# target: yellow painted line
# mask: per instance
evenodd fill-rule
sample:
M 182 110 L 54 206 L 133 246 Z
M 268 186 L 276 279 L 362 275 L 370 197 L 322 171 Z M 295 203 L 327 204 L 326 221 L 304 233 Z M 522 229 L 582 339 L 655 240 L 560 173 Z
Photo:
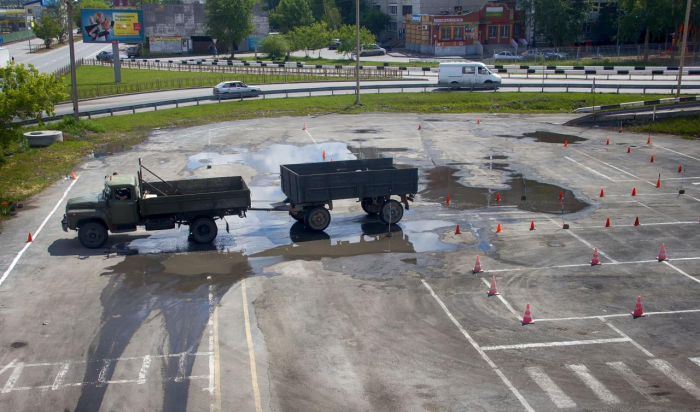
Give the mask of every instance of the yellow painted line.
M 250 361 L 252 386 L 253 389 L 256 412 L 262 412 L 262 409 L 260 397 L 260 392 L 258 384 L 256 363 L 250 327 L 248 308 L 248 302 L 246 294 L 246 288 L 245 279 L 242 279 L 241 286 L 242 296 L 244 316 L 246 336 Z
M 215 371 L 215 396 L 216 412 L 222 412 L 222 400 L 220 378 L 220 353 L 219 349 L 218 328 L 218 305 L 215 305 L 213 312 L 213 323 L 214 345 Z

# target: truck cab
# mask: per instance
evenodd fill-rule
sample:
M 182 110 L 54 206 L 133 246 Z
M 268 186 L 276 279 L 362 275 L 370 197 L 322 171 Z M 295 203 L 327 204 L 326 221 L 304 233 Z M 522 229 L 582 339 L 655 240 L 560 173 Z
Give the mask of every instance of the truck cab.
M 127 175 L 114 175 L 105 179 L 104 188 L 102 192 L 69 199 L 66 205 L 66 213 L 62 222 L 63 230 L 78 230 L 79 241 L 88 248 L 98 248 L 104 245 L 107 239 L 107 231 L 114 233 L 135 231 L 140 222 L 139 205 L 139 186 L 135 177 Z

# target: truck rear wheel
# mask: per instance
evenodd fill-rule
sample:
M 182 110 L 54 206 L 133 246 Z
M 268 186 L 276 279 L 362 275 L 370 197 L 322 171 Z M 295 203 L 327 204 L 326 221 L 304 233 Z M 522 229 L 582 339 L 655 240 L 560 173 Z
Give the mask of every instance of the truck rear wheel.
M 453 90 L 458 90 L 460 87 L 459 83 L 455 82 L 453 82 L 450 84 L 450 88 Z
M 381 207 L 380 215 L 380 219 L 383 223 L 388 224 L 393 224 L 397 223 L 402 219 L 404 211 L 403 207 L 400 202 L 390 199 L 383 203 Z
M 331 219 L 330 212 L 324 207 L 320 206 L 316 206 L 307 210 L 305 218 L 305 223 L 306 227 L 314 231 L 322 231 L 326 229 L 330 223 Z
M 191 239 L 197 243 L 204 244 L 211 243 L 217 236 L 218 232 L 218 228 L 214 220 L 208 217 L 197 218 L 191 225 L 190 228 L 190 235 Z
M 91 249 L 101 248 L 106 242 L 108 238 L 107 228 L 102 223 L 91 221 L 80 226 L 78 230 L 78 237 L 81 244 L 85 247 Z
M 361 206 L 363 210 L 369 215 L 375 215 L 379 213 L 381 208 L 382 203 L 384 202 L 384 198 L 378 198 L 376 203 L 373 202 L 371 198 L 361 200 Z

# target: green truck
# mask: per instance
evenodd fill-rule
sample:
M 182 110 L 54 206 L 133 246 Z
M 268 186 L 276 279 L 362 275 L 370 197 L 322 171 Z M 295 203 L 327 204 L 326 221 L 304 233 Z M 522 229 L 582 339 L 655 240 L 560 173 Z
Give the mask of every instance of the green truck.
M 77 230 L 79 240 L 84 247 L 93 249 L 102 247 L 108 239 L 108 232 L 116 233 L 133 232 L 141 225 L 148 231 L 172 229 L 177 225 L 189 225 L 190 239 L 198 243 L 211 243 L 219 233 L 214 219 L 221 219 L 232 214 L 243 218 L 251 204 L 250 190 L 240 176 L 169 181 L 162 180 L 139 162 L 140 168 L 137 176 L 127 175 L 114 175 L 106 177 L 103 192 L 68 199 L 62 225 L 64 231 Z M 148 182 L 143 180 L 143 169 L 156 177 L 160 181 Z

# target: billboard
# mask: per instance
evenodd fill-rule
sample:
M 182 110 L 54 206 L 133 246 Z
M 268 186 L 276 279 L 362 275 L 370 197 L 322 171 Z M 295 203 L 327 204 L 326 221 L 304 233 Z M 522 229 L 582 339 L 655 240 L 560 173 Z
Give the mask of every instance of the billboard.
M 487 7 L 486 10 L 486 17 L 492 17 L 503 16 L 503 7 Z
M 143 22 L 143 15 L 141 10 L 103 9 L 81 9 L 81 26 L 83 34 L 83 42 L 87 43 L 100 42 L 111 42 L 115 41 L 124 42 L 143 43 L 145 40 Z

